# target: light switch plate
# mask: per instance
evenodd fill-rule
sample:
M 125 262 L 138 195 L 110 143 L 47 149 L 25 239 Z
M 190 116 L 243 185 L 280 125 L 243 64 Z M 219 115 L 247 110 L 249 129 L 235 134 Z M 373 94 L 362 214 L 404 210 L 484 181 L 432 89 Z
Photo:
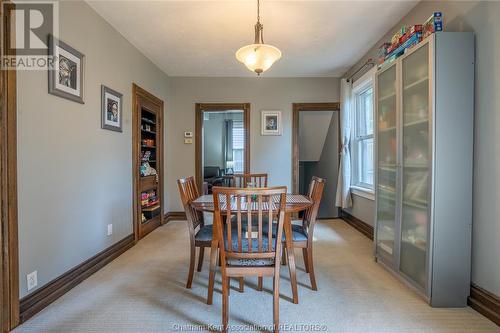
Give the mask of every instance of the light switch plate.
M 113 230 L 113 226 L 112 224 L 108 224 L 107 227 L 107 234 L 108 236 L 112 235 Z

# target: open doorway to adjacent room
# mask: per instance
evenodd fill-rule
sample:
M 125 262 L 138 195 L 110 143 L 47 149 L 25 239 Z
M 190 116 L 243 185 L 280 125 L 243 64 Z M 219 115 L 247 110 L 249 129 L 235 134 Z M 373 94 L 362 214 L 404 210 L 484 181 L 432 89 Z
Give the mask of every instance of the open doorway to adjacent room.
M 313 175 L 326 179 L 326 185 L 324 190 L 323 197 L 318 214 L 318 218 L 333 218 L 338 217 L 338 208 L 334 206 L 337 184 L 339 160 L 339 144 L 340 140 L 339 113 L 340 108 L 338 103 L 294 103 L 293 108 L 293 153 L 292 157 L 293 171 L 293 193 L 307 194 L 309 184 Z
M 228 186 L 232 175 L 236 173 L 242 173 L 249 172 L 249 116 L 250 106 L 248 103 L 240 104 L 206 104 L 196 103 L 196 132 L 195 136 L 196 148 L 196 173 L 198 186 L 202 193 L 210 194 L 213 186 Z

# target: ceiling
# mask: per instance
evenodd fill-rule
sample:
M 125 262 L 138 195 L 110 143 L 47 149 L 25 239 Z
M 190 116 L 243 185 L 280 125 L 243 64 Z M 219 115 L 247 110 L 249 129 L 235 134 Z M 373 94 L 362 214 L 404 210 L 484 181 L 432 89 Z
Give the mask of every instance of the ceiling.
M 256 76 L 235 59 L 235 51 L 243 45 L 253 43 L 254 25 L 256 21 L 256 1 L 239 0 L 225 1 L 110 1 L 96 0 L 87 2 L 108 22 L 169 76 L 216 76 L 231 77 Z M 267 77 L 340 76 L 355 63 L 393 26 L 415 5 L 417 1 L 281 1 L 261 0 L 261 22 L 264 26 L 264 41 L 280 48 L 284 56 L 269 70 L 263 74 Z

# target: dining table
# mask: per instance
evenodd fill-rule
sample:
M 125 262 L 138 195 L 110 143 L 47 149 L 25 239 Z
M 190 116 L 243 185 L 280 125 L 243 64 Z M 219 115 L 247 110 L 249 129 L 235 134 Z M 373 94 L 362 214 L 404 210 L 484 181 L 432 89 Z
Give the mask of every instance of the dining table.
M 297 194 L 286 194 L 285 219 L 284 223 L 285 241 L 285 245 L 290 277 L 291 286 L 293 297 L 293 303 L 298 304 L 298 297 L 296 271 L 294 250 L 293 246 L 292 225 L 292 214 L 295 213 L 306 210 L 314 204 L 308 196 Z M 203 195 L 192 201 L 191 205 L 195 210 L 212 213 L 214 212 L 214 200 L 213 195 L 209 194 L 210 195 Z M 209 285 L 208 304 L 212 304 L 212 297 L 211 293 L 213 289 L 213 282 L 215 271 L 215 267 L 210 267 L 210 278 Z M 212 242 L 211 253 L 211 263 L 215 261 L 216 252 L 217 254 L 218 243 L 214 234 Z M 254 206 L 255 210 L 259 208 Z M 237 203 L 231 203 L 235 205 Z

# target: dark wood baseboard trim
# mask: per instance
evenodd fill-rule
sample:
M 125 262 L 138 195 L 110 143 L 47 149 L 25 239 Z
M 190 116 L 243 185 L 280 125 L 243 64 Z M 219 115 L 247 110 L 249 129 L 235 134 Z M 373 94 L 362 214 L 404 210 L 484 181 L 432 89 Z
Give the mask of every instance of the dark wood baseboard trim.
M 132 234 L 111 246 L 84 262 L 58 277 L 39 289 L 20 300 L 20 322 L 23 323 L 61 296 L 100 269 L 130 248 L 135 244 L 134 235 Z
M 468 299 L 468 305 L 472 308 L 480 313 L 495 323 L 500 326 L 500 297 L 472 283 L 470 291 L 470 295 Z
M 370 239 L 373 240 L 374 236 L 374 230 L 373 226 L 370 225 L 353 216 L 347 212 L 341 209 L 340 214 L 340 218 L 363 234 Z
M 468 305 L 472 308 L 500 326 L 500 297 L 472 283 L 471 282 L 470 295 L 468 298 Z M 341 209 L 340 218 L 372 240 L 373 240 L 374 231 L 373 227 L 349 214 L 349 213 Z
M 185 212 L 181 211 L 174 211 L 170 212 L 167 212 L 165 215 L 164 220 L 164 224 L 168 223 L 169 221 L 176 220 L 186 220 L 187 218 Z

